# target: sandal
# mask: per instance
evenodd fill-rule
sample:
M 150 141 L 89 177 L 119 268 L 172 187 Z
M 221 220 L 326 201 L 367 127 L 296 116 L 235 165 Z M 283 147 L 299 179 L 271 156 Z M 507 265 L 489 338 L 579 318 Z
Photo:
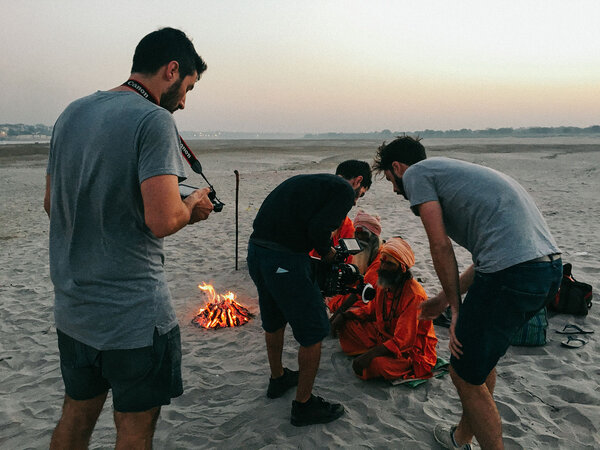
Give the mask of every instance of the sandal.
M 587 341 L 581 338 L 572 336 L 568 336 L 567 340 L 561 342 L 561 346 L 563 346 L 569 348 L 579 348 L 587 344 Z
M 591 334 L 595 332 L 592 330 L 585 330 L 577 325 L 573 324 L 566 324 L 561 332 L 561 330 L 556 330 L 557 333 L 562 334 Z

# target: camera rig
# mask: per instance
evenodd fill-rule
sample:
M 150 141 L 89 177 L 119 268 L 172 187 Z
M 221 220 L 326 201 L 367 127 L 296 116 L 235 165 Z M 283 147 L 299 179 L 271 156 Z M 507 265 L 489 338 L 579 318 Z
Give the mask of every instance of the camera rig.
M 348 257 L 361 252 L 362 248 L 357 240 L 353 238 L 341 239 L 338 245 L 334 247 L 336 253 L 333 262 L 325 262 L 317 258 L 311 258 L 313 272 L 318 285 L 324 297 L 329 297 L 340 294 L 343 295 L 354 293 L 360 295 L 364 303 L 366 303 L 375 297 L 375 290 L 371 284 L 365 283 L 364 278 L 356 265 L 345 262 Z

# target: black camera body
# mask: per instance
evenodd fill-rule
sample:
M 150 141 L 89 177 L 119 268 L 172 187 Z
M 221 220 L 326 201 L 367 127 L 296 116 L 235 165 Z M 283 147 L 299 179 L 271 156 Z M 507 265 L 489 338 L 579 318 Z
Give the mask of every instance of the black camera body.
M 224 204 L 217 198 L 215 190 L 211 187 L 208 196 L 211 201 L 213 205 L 213 212 L 221 212 L 223 208 Z M 182 199 L 186 198 L 189 195 L 195 190 L 199 189 L 199 188 L 181 183 L 180 182 L 179 187 L 180 195 Z
M 324 297 L 329 297 L 340 294 L 343 295 L 354 293 L 361 295 L 363 301 L 367 302 L 373 299 L 375 295 L 375 290 L 372 285 L 364 282 L 364 278 L 356 265 L 347 263 L 345 261 L 347 257 L 361 252 L 362 248 L 356 239 L 351 238 L 349 239 L 340 239 L 339 245 L 334 247 L 336 253 L 333 262 L 328 263 L 316 258 L 312 258 L 313 272 L 320 290 Z

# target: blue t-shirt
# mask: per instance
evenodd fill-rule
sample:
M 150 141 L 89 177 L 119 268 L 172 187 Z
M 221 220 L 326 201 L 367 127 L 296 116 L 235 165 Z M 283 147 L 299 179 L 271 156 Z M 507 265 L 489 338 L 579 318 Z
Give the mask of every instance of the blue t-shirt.
M 517 264 L 543 256 L 560 252 L 545 221 L 532 198 L 519 183 L 510 177 L 493 169 L 470 163 L 443 157 L 437 157 L 424 160 L 409 167 L 402 177 L 403 185 L 413 211 L 417 214 L 416 206 L 431 201 L 438 201 L 442 207 L 444 225 L 448 236 L 471 253 L 476 270 L 486 273 L 495 272 Z
M 74 102 L 58 118 L 54 127 L 47 170 L 51 180 L 50 239 L 50 272 L 55 290 L 55 326 L 71 337 L 100 350 L 137 348 L 151 345 L 155 327 L 162 335 L 177 325 L 163 267 L 164 261 L 163 240 L 154 236 L 146 225 L 140 185 L 144 180 L 157 175 L 174 175 L 185 178 L 183 162 L 179 150 L 178 133 L 171 113 L 133 92 L 96 92 Z

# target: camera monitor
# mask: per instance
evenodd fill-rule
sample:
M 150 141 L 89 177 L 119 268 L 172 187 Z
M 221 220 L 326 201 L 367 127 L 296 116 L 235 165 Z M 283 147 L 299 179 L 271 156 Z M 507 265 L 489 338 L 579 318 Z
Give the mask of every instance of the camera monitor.
M 353 238 L 343 238 L 341 239 L 340 240 L 340 245 L 351 254 L 355 254 L 360 252 L 362 249 L 357 239 Z

